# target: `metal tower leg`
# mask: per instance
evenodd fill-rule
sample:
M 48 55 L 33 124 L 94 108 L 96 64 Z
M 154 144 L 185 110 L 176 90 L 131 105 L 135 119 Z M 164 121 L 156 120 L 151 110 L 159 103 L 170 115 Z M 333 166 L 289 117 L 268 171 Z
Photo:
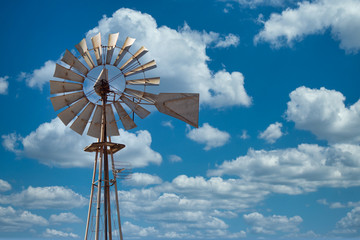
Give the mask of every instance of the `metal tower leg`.
M 102 160 L 103 155 L 103 151 L 101 148 L 100 153 L 99 170 L 98 180 L 98 184 L 97 201 L 96 218 L 96 223 L 95 236 L 95 240 L 98 240 L 99 238 L 99 233 L 100 215 L 101 197 L 101 191 L 102 173 L 102 164 L 103 158 Z
M 121 225 L 120 214 L 119 205 L 118 194 L 117 185 L 116 176 L 114 175 L 113 183 L 114 183 L 115 196 L 116 204 L 117 214 L 118 226 L 119 230 L 120 240 L 123 240 L 122 230 Z M 111 152 L 112 170 L 114 174 L 115 171 L 115 167 L 113 153 Z M 111 143 L 111 139 L 109 136 L 109 140 Z
M 98 155 L 99 151 L 96 151 L 95 159 L 94 163 L 94 167 L 92 181 L 91 191 L 90 195 L 89 206 L 87 220 L 85 235 L 85 236 L 84 240 L 87 240 L 89 228 L 89 225 L 91 216 L 91 212 L 93 197 L 94 190 L 95 180 L 97 165 Z

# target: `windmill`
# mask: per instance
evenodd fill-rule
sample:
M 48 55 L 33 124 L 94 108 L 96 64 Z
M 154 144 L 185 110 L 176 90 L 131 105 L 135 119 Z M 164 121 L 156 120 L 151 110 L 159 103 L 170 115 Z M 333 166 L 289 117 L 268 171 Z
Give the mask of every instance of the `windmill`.
M 59 111 L 58 116 L 65 125 L 70 125 L 71 129 L 82 135 L 87 128 L 87 135 L 97 138 L 99 140 L 86 147 L 83 151 L 94 152 L 95 156 L 86 228 L 85 233 L 85 240 L 89 239 L 93 236 L 96 240 L 101 239 L 112 240 L 113 235 L 117 238 L 123 239 L 120 217 L 116 178 L 125 170 L 116 168 L 113 155 L 125 147 L 125 145 L 111 142 L 111 137 L 119 135 L 117 122 L 121 122 L 125 131 L 137 127 L 134 121 L 135 114 L 143 119 L 149 115 L 150 111 L 145 108 L 146 105 L 151 105 L 156 107 L 158 111 L 183 121 L 198 128 L 199 94 L 195 93 L 164 93 L 154 94 L 146 91 L 146 87 L 159 85 L 160 77 L 146 77 L 147 72 L 157 67 L 154 60 L 141 64 L 142 57 L 149 51 L 143 46 L 133 54 L 130 49 L 136 39 L 127 37 L 122 46 L 117 46 L 119 33 L 109 34 L 107 45 L 102 45 L 100 32 L 91 38 L 93 48 L 89 49 L 85 38 L 75 46 L 81 56 L 77 57 L 70 51 L 66 50 L 61 60 L 63 64 L 56 64 L 54 76 L 63 80 L 50 80 L 51 101 L 55 111 Z M 111 202 L 110 192 L 112 188 L 115 192 L 116 216 L 117 226 L 112 225 Z M 96 212 L 94 224 L 90 224 L 93 204 L 96 196 Z M 118 230 L 113 230 L 114 226 Z

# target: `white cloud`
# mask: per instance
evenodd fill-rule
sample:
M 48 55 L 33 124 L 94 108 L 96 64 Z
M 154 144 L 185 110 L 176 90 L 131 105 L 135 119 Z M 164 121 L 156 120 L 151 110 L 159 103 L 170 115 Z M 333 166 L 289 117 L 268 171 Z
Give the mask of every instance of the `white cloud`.
M 270 124 L 267 129 L 263 132 L 259 134 L 259 138 L 266 140 L 269 143 L 275 143 L 275 141 L 281 137 L 282 137 L 283 134 L 281 130 L 282 126 L 282 123 L 276 122 L 274 124 Z
M 40 216 L 33 214 L 32 213 L 28 211 L 24 211 L 16 210 L 9 206 L 10 207 L 1 207 L 0 205 L 0 231 L 3 232 L 20 232 L 28 229 L 33 226 L 44 226 L 48 225 L 48 221 L 44 218 Z
M 162 179 L 159 177 L 155 175 L 151 175 L 146 173 L 134 173 L 130 175 L 130 178 L 123 181 L 126 185 L 135 186 L 145 186 L 157 184 L 161 184 L 162 183 Z
M 172 123 L 172 121 L 164 121 L 160 124 L 162 124 L 162 126 L 171 128 L 172 130 L 174 127 Z
M 232 2 L 236 2 L 240 5 L 246 7 L 255 8 L 259 6 L 282 6 L 286 0 L 222 0 L 227 2 L 231 1 Z
M 230 138 L 230 134 L 226 132 L 220 130 L 211 126 L 207 123 L 204 123 L 202 127 L 196 128 L 189 131 L 186 135 L 189 138 L 194 141 L 198 143 L 205 144 L 204 150 L 209 150 L 213 148 L 220 147 L 224 145 L 228 142 Z
M 23 140 L 21 139 L 23 138 L 19 135 L 15 133 L 13 133 L 6 135 L 2 135 L 2 143 L 3 147 L 9 151 L 11 151 L 15 153 L 19 153 L 22 151 L 20 150 L 19 149 L 19 141 Z
M 218 177 L 207 179 L 200 177 L 189 177 L 184 175 L 180 175 L 171 181 L 146 189 L 133 189 L 129 191 L 119 191 L 122 206 L 124 215 L 129 217 L 142 216 L 147 219 L 159 221 L 166 221 L 170 219 L 173 221 L 184 221 L 188 222 L 187 226 L 200 223 L 205 224 L 202 226 L 210 226 L 216 217 L 228 217 L 233 218 L 235 214 L 230 211 L 235 211 L 244 210 L 256 202 L 260 201 L 269 192 L 262 188 L 250 183 L 246 185 L 243 180 L 235 179 L 231 179 L 225 180 Z M 223 223 L 219 225 L 226 227 Z
M 300 216 L 296 216 L 289 218 L 285 216 L 274 215 L 272 216 L 266 217 L 261 214 L 257 212 L 252 212 L 254 213 L 246 214 L 243 216 L 246 222 L 252 226 L 251 231 L 258 234 L 274 234 L 278 232 L 284 232 L 291 233 L 299 231 L 298 226 L 303 221 Z
M 246 156 L 241 156 L 231 161 L 225 161 L 215 169 L 208 171 L 208 176 L 234 175 L 253 183 L 257 183 L 272 192 L 278 193 L 297 194 L 313 191 L 320 187 L 343 187 L 360 186 L 360 182 L 357 177 L 360 173 L 360 146 L 347 144 L 339 144 L 328 147 L 323 147 L 313 144 L 302 144 L 295 148 L 267 151 L 250 149 Z
M 59 237 L 66 238 L 78 238 L 80 237 L 76 234 L 72 233 L 68 233 L 61 231 L 53 229 L 51 229 L 47 228 L 43 234 L 44 237 L 51 238 L 55 238 L 53 237 L 57 238 Z
M 360 233 L 359 228 L 360 230 L 360 207 L 357 207 L 348 212 L 346 216 L 341 219 L 341 220 L 337 222 L 335 232 L 334 230 L 335 233 L 346 234 L 354 234 L 358 235 Z
M 169 157 L 169 161 L 173 163 L 176 162 L 181 162 L 182 160 L 183 159 L 179 156 L 175 155 L 170 155 Z
M 318 203 L 323 205 L 328 206 L 331 208 L 338 208 L 355 207 L 360 207 L 360 201 L 358 202 L 349 202 L 345 203 L 337 202 L 329 202 L 325 199 L 321 199 L 317 200 Z
M 95 139 L 86 135 L 80 136 L 68 127 L 67 127 L 57 118 L 49 122 L 41 124 L 36 130 L 32 132 L 26 137 L 22 137 L 15 134 L 3 135 L 3 145 L 10 151 L 14 152 L 17 156 L 35 159 L 46 165 L 61 167 L 93 167 L 94 155 L 83 151 L 84 147 L 95 141 Z M 131 160 L 131 167 L 143 167 L 152 163 L 156 164 L 160 164 L 162 160 L 161 155 L 150 148 L 152 140 L 149 131 L 139 131 L 132 133 L 120 129 L 120 136 L 112 137 L 113 142 L 121 143 L 127 146 L 115 155 L 115 162 L 118 159 L 127 160 Z
M 119 32 L 120 34 L 118 45 L 121 45 L 127 36 L 130 36 L 137 39 L 130 51 L 135 52 L 137 48 L 144 45 L 152 52 L 143 58 L 149 60 L 150 56 L 156 60 L 158 68 L 148 73 L 150 74 L 157 75 L 166 80 L 161 83 L 159 87 L 154 88 L 154 93 L 161 92 L 195 92 L 200 93 L 200 103 L 212 108 L 219 108 L 233 106 L 250 106 L 252 102 L 252 98 L 248 96 L 244 87 L 244 76 L 239 72 L 228 73 L 225 69 L 214 73 L 208 66 L 207 62 L 210 60 L 206 53 L 206 48 L 214 46 L 220 48 L 224 48 L 232 46 L 237 46 L 239 42 L 239 37 L 231 33 L 223 37 L 219 33 L 192 30 L 187 24 L 177 30 L 172 29 L 165 26 L 158 27 L 156 21 L 150 15 L 129 9 L 122 8 L 118 10 L 110 17 L 105 17 L 99 21 L 99 25 L 91 30 L 87 34 L 87 40 L 91 46 L 90 38 L 100 31 L 103 37 L 107 38 L 109 33 Z M 48 60 L 41 68 L 35 70 L 31 73 L 21 73 L 18 79 L 24 79 L 29 87 L 42 89 L 44 84 L 48 82 L 53 75 L 55 67 L 55 61 Z
M 245 140 L 249 138 L 250 138 L 250 137 L 247 132 L 247 130 L 242 130 L 242 134 L 238 136 L 242 139 Z
M 228 3 L 226 3 L 224 10 L 223 8 L 224 13 L 229 13 L 230 10 L 234 8 L 232 4 Z
M 226 38 L 223 40 L 218 41 L 215 46 L 215 47 L 222 48 L 226 48 L 232 46 L 238 46 L 239 42 L 240 42 L 240 38 L 237 36 L 233 34 L 230 34 L 224 37 Z
M 9 77 L 7 76 L 3 76 L 5 77 L 0 77 L 0 94 L 5 94 L 3 95 L 7 94 L 9 83 L 8 81 L 7 81 Z
M 17 77 L 21 80 L 25 80 L 27 85 L 32 88 L 37 88 L 41 90 L 42 90 L 44 84 L 48 83 L 49 81 L 53 76 L 55 69 L 55 62 L 50 60 L 49 60 L 45 62 L 43 66 L 38 69 L 36 69 L 31 73 L 27 73 L 23 72 Z
M 69 209 L 74 208 L 81 207 L 86 205 L 88 201 L 84 197 L 70 189 L 59 186 L 41 187 L 31 187 L 31 186 L 19 193 L 15 193 L 8 195 L 0 195 L 0 204 L 9 204 L 13 206 L 18 206 L 33 209 L 50 209 L 48 208 L 57 209 Z
M 331 32 L 334 38 L 340 40 L 340 48 L 344 49 L 349 52 L 357 52 L 360 47 L 360 34 L 358 30 L 360 27 L 360 15 L 358 14 L 360 10 L 360 2 L 357 0 L 344 0 L 340 1 L 332 0 L 316 0 L 314 1 L 305 1 L 298 3 L 298 8 L 294 9 L 289 8 L 285 10 L 280 14 L 275 13 L 271 14 L 270 19 L 264 22 L 264 29 L 254 37 L 255 44 L 256 43 L 261 41 L 268 42 L 275 47 L 280 47 L 286 45 L 292 46 L 293 42 L 302 40 L 306 35 L 315 34 L 323 34 L 327 29 L 331 29 Z
M 360 100 L 347 108 L 344 103 L 345 99 L 342 93 L 332 90 L 328 90 L 324 88 L 316 89 L 312 89 L 304 87 L 300 87 L 290 93 L 290 100 L 287 104 L 286 116 L 288 120 L 295 122 L 295 127 L 299 129 L 308 130 L 315 134 L 318 138 L 327 140 L 331 143 L 360 143 Z
M 230 238 L 245 237 L 246 233 L 242 231 L 233 233 L 228 230 L 229 226 L 224 219 L 233 218 L 237 216 L 237 212 L 242 211 L 262 200 L 268 191 L 250 183 L 246 183 L 238 179 L 231 179 L 225 180 L 217 177 L 208 179 L 201 177 L 189 177 L 181 174 L 170 182 L 164 182 L 161 184 L 148 188 L 135 189 L 119 191 L 119 196 L 122 215 L 127 218 L 138 219 L 146 219 L 150 222 L 158 232 L 157 237 L 171 237 L 175 238 L 179 237 L 194 238 L 208 238 L 216 236 L 223 239 Z
M 147 55 L 156 60 L 158 67 L 149 74 L 159 75 L 163 80 L 159 87 L 153 90 L 159 92 L 196 92 L 200 93 L 200 99 L 201 103 L 210 107 L 218 108 L 237 105 L 249 106 L 251 103 L 251 99 L 247 94 L 244 87 L 244 76 L 239 72 L 234 72 L 230 73 L 225 70 L 220 71 L 213 74 L 206 63 L 210 60 L 206 53 L 206 48 L 219 44 L 219 46 L 229 46 L 235 44 L 237 38 L 230 34 L 223 40 L 218 33 L 210 32 L 210 33 L 192 30 L 187 24 L 182 28 L 175 30 L 165 26 L 158 27 L 156 21 L 150 15 L 129 9 L 122 8 L 118 10 L 110 17 L 105 17 L 99 21 L 99 25 L 87 33 L 88 40 L 95 34 L 100 31 L 105 40 L 109 33 L 120 32 L 119 43 L 120 45 L 128 35 L 137 39 L 132 51 L 136 51 L 139 46 L 144 45 L 150 51 Z
M 11 186 L 7 181 L 0 179 L 0 192 L 4 192 L 10 190 L 11 190 Z
M 72 213 L 70 212 L 65 212 L 57 215 L 54 214 L 50 216 L 50 222 L 57 223 L 78 223 L 83 221 L 78 217 Z
M 148 227 L 144 228 L 137 225 L 135 225 L 127 221 L 123 224 L 124 233 L 131 236 L 142 237 L 152 236 L 158 232 L 154 227 Z

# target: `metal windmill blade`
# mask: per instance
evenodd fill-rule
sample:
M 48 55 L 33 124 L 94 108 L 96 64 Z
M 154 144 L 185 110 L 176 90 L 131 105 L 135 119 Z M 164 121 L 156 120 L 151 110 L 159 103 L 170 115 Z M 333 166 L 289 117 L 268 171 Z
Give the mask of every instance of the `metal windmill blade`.
M 127 37 L 122 45 L 117 45 L 119 33 L 109 34 L 107 41 L 102 41 L 100 32 L 91 38 L 92 49 L 89 49 L 85 38 L 75 46 L 81 56 L 76 57 L 71 51 L 66 50 L 60 64 L 56 64 L 54 75 L 55 80 L 50 80 L 50 87 L 51 101 L 55 111 L 58 111 L 58 116 L 65 125 L 69 125 L 72 130 L 81 135 L 85 132 L 90 136 L 97 138 L 96 142 L 83 149 L 88 152 L 95 152 L 94 171 L 92 180 L 88 216 L 84 240 L 88 239 L 89 227 L 94 226 L 95 240 L 99 239 L 100 231 L 105 235 L 105 239 L 112 239 L 112 230 L 110 200 L 110 187 L 115 188 L 115 192 L 118 226 L 117 230 L 122 240 L 122 236 L 116 178 L 117 174 L 114 162 L 113 154 L 125 147 L 125 145 L 111 142 L 111 136 L 120 135 L 117 123 L 121 123 L 126 131 L 137 127 L 134 120 L 135 115 L 144 120 L 150 113 L 146 106 L 151 105 L 156 107 L 158 111 L 183 121 L 198 128 L 199 108 L 199 93 L 164 93 L 154 94 L 146 91 L 147 86 L 158 86 L 160 82 L 160 77 L 147 76 L 150 70 L 156 68 L 155 60 L 142 62 L 148 50 L 142 46 L 133 54 L 130 50 L 136 39 Z M 90 218 L 94 193 L 97 196 L 96 208 L 96 218 Z M 111 158 L 113 180 L 110 176 L 108 154 Z M 99 167 L 98 179 L 96 180 L 96 168 Z M 95 219 L 96 224 L 90 224 L 91 219 Z M 100 208 L 104 209 L 104 213 L 100 213 Z M 95 192 L 95 186 L 97 186 L 97 195 Z M 101 43 L 107 42 L 107 46 Z

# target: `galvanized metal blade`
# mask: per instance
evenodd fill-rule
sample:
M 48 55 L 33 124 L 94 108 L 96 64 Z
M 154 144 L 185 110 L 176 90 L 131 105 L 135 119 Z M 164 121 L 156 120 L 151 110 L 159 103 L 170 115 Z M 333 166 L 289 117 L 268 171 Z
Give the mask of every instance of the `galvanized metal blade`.
M 68 92 L 79 91 L 83 89 L 83 85 L 81 84 L 76 83 L 64 82 L 50 80 L 50 94 L 55 94 Z
M 119 33 L 115 33 L 113 34 L 109 34 L 107 50 L 106 59 L 106 64 L 111 64 L 111 62 L 113 54 L 116 44 L 116 43 L 118 39 Z
M 89 102 L 89 100 L 85 97 L 83 98 L 71 105 L 71 106 L 60 113 L 59 112 L 58 116 L 62 121 L 65 125 L 68 125 L 77 115 Z
M 131 95 L 141 99 L 145 100 L 150 103 L 155 103 L 156 99 L 157 99 L 157 95 L 149 93 L 136 90 L 127 88 L 123 90 L 125 91 L 124 92 Z
M 124 76 L 127 77 L 138 73 L 143 72 L 156 68 L 156 64 L 155 60 L 153 60 L 149 62 L 134 69 L 124 73 Z
M 66 106 L 69 106 L 76 101 L 85 96 L 84 92 L 74 92 L 76 93 L 66 94 L 68 95 L 63 95 L 52 97 L 50 99 L 53 105 L 55 111 L 56 111 Z
M 94 115 L 93 117 L 87 133 L 87 135 L 97 138 L 100 138 L 101 132 L 101 128 L 102 114 L 103 108 L 101 105 L 97 105 L 95 109 Z
M 92 43 L 96 60 L 98 65 L 102 65 L 102 51 L 101 40 L 101 36 L 100 31 L 98 34 L 91 38 Z
M 152 86 L 156 86 L 160 84 L 160 77 L 156 77 L 154 78 L 147 78 L 141 79 L 127 80 L 126 83 L 128 85 L 139 85 Z
M 133 111 L 141 118 L 143 119 L 149 115 L 150 113 L 149 111 L 142 107 L 138 104 L 132 101 L 123 95 L 120 97 L 123 102 Z
M 89 70 L 87 68 L 84 64 L 79 61 L 79 59 L 74 56 L 70 51 L 66 50 L 64 55 L 62 59 L 60 60 L 67 64 L 71 67 L 74 68 L 80 72 L 84 75 L 86 76 Z
M 135 41 L 135 39 L 128 37 L 127 37 L 117 57 L 115 61 L 114 66 L 117 66 L 123 58 L 130 48 Z
M 70 128 L 79 134 L 82 135 L 89 120 L 96 105 L 90 102 L 73 123 Z
M 125 130 L 129 130 L 134 128 L 138 126 L 135 123 L 128 114 L 125 110 L 121 105 L 119 102 L 115 102 L 114 105 L 120 119 L 125 129 Z
M 53 76 L 55 77 L 78 82 L 83 83 L 85 79 L 84 77 L 76 73 L 71 70 L 64 67 L 58 64 L 56 64 L 56 66 L 55 71 Z
M 107 104 L 105 108 L 106 114 L 106 125 L 107 135 L 110 136 L 118 136 L 119 134 L 118 128 L 117 125 L 115 118 L 115 117 L 111 104 Z
M 83 58 L 89 67 L 91 69 L 95 67 L 95 65 L 89 52 L 87 46 L 85 37 L 79 44 L 75 45 L 75 47 Z
M 139 59 L 149 51 L 143 46 L 137 51 L 137 52 L 120 67 L 120 70 L 124 70 L 124 69 L 132 64 Z

